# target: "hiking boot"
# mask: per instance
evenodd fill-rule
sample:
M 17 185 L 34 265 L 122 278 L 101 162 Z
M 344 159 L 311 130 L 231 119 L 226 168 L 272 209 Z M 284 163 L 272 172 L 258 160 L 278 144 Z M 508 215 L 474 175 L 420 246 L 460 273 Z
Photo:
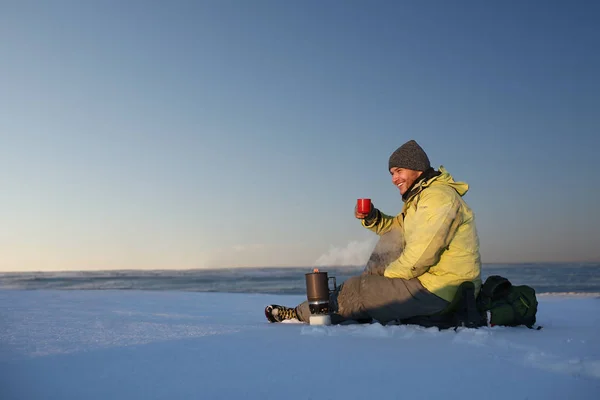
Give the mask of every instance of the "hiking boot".
M 276 322 L 281 322 L 285 320 L 299 319 L 296 312 L 296 309 L 278 305 L 268 305 L 265 309 L 265 315 L 269 322 L 273 323 Z

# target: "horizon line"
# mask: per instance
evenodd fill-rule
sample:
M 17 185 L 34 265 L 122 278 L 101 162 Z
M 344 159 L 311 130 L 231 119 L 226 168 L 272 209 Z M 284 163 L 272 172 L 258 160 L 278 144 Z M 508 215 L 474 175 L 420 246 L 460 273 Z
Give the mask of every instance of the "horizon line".
M 0 274 L 11 273 L 9 274 L 20 273 L 53 273 L 84 272 L 92 273 L 93 272 L 147 272 L 158 271 L 162 272 L 169 271 L 208 271 L 231 270 L 256 269 L 311 269 L 309 270 L 327 268 L 344 269 L 342 268 L 355 269 L 364 268 L 366 265 L 346 265 L 306 266 L 299 265 L 295 266 L 290 265 L 286 266 L 275 265 L 263 266 L 242 266 L 220 267 L 205 267 L 183 268 L 119 268 L 97 269 L 79 269 L 33 270 L 12 270 L 0 271 Z M 600 266 L 600 261 L 527 261 L 525 262 L 488 262 L 482 263 L 482 268 L 487 268 L 500 265 L 509 266 L 528 265 L 539 266 L 548 265 L 569 264 L 592 265 L 596 264 Z

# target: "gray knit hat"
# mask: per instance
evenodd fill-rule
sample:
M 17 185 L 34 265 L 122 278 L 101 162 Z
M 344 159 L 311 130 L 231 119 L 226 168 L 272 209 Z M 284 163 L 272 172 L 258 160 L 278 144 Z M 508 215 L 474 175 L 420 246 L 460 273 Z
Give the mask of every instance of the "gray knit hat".
M 388 170 L 393 167 L 404 168 L 419 171 L 424 171 L 430 168 L 430 162 L 427 155 L 415 140 L 410 140 L 393 152 L 389 159 L 389 166 Z

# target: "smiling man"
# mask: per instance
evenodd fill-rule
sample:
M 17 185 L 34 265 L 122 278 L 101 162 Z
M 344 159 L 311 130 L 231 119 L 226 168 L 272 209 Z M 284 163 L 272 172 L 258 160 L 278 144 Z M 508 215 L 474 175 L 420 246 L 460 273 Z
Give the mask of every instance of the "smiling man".
M 468 192 L 468 185 L 463 182 L 455 182 L 451 175 L 441 166 L 436 172 L 431 166 L 428 156 L 415 140 L 410 140 L 393 152 L 389 159 L 389 170 L 393 183 L 399 190 L 404 204 L 402 212 L 395 216 L 386 215 L 372 206 L 368 214 L 355 212 L 355 217 L 362 221 L 362 225 L 381 237 L 362 275 L 348 278 L 331 297 L 332 322 L 336 323 L 346 320 L 376 320 L 382 323 L 414 317 L 432 315 L 443 311 L 452 301 L 460 284 L 467 281 L 474 282 L 476 295 L 481 287 L 481 265 L 478 240 L 473 213 L 462 197 Z M 309 305 L 305 302 L 294 308 L 272 305 L 266 307 L 265 314 L 272 323 L 294 318 L 307 322 L 310 316 Z

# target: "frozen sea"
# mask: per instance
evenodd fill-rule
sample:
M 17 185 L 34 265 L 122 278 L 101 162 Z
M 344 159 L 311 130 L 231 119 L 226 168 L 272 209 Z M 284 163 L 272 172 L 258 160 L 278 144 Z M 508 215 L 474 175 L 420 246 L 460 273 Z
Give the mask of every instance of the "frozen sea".
M 33 290 L 46 289 L 69 290 L 156 290 L 242 293 L 287 294 L 305 294 L 304 274 L 312 271 L 310 267 L 305 268 L 241 268 L 237 269 L 195 270 L 105 271 L 0 273 L 0 289 L 22 289 Z M 538 293 L 575 293 L 600 294 L 600 263 L 572 263 L 570 264 L 490 264 L 484 266 L 482 275 L 484 279 L 488 276 L 498 274 L 506 277 L 516 284 L 526 284 L 535 288 Z M 325 267 L 320 270 L 328 272 L 329 276 L 335 276 L 339 284 L 350 276 L 359 274 L 364 267 Z

